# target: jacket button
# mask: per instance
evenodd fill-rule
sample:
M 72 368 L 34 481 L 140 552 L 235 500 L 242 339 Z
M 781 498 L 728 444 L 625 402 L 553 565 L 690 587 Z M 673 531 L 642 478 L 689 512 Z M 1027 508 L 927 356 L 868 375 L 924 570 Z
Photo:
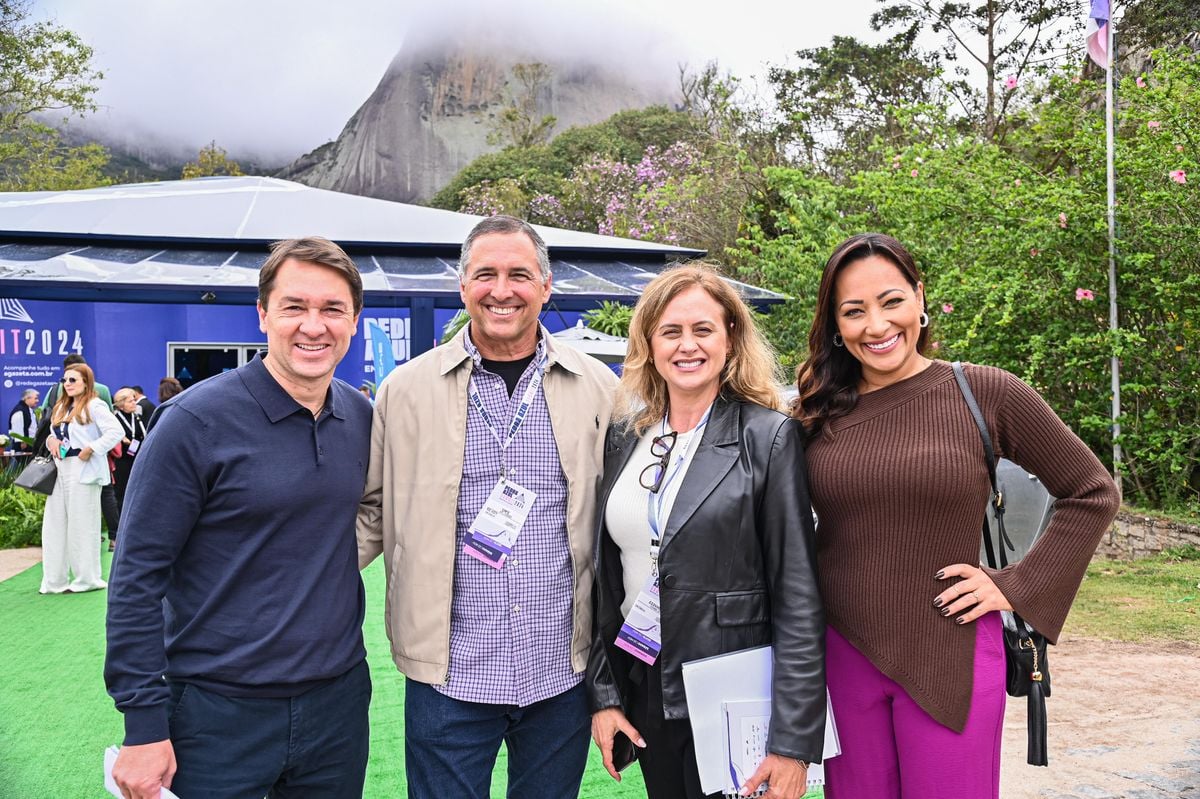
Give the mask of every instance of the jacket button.
M 671 574 L 666 574 L 668 575 L 664 575 L 662 582 L 664 586 L 668 588 L 672 588 L 676 585 L 677 579 L 675 575 Z

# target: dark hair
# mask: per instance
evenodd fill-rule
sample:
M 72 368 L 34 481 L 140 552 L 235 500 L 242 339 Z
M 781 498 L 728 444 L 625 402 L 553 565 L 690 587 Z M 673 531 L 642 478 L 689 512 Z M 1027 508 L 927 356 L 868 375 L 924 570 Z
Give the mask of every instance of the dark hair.
M 465 278 L 469 267 L 470 251 L 476 240 L 483 236 L 491 234 L 510 234 L 521 233 L 527 236 L 534 246 L 543 284 L 552 277 L 547 245 L 534 228 L 523 220 L 507 215 L 494 215 L 483 219 L 472 229 L 465 239 L 461 249 L 458 270 L 460 281 Z
M 815 436 L 829 420 L 849 413 L 857 403 L 859 383 L 862 375 L 860 362 L 843 347 L 834 346 L 834 336 L 838 330 L 834 306 L 837 278 L 846 267 L 869 256 L 880 256 L 896 266 L 915 290 L 922 281 L 912 256 L 896 238 L 880 233 L 864 233 L 849 238 L 836 248 L 826 264 L 821 277 L 813 320 L 810 330 L 808 358 L 797 369 L 798 397 L 793 401 L 792 413 L 803 425 L 809 437 Z M 926 327 L 921 329 L 917 342 L 917 353 L 924 355 L 930 330 Z
M 63 368 L 65 369 L 69 366 L 79 364 L 86 364 L 86 360 L 82 355 L 75 353 L 71 353 L 66 356 L 63 361 Z
M 278 269 L 289 259 L 321 265 L 339 272 L 349 285 L 351 294 L 354 314 L 358 316 L 363 306 L 363 287 L 360 273 L 352 259 L 335 243 L 325 238 L 314 236 L 275 242 L 271 246 L 271 254 L 260 269 L 258 302 L 266 309 Z
M 129 386 L 135 393 L 141 395 L 145 396 L 145 393 L 142 386 L 138 385 Z
M 179 394 L 184 390 L 182 385 L 176 378 L 168 376 L 161 379 L 158 388 L 158 398 L 160 404 Z

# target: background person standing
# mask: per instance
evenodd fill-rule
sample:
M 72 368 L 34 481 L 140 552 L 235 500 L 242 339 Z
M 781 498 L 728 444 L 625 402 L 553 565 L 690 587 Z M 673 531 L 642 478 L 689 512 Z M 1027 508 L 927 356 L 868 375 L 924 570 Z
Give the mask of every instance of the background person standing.
M 49 432 L 45 445 L 57 462 L 57 476 L 53 493 L 47 498 L 42 527 L 43 577 L 39 593 L 83 592 L 105 588 L 107 583 L 102 579 L 99 544 L 101 487 L 110 484 L 110 473 L 106 454 L 120 439 L 120 427 L 106 403 L 97 396 L 92 371 L 85 363 L 74 363 L 64 370 L 61 394 L 49 412 Z

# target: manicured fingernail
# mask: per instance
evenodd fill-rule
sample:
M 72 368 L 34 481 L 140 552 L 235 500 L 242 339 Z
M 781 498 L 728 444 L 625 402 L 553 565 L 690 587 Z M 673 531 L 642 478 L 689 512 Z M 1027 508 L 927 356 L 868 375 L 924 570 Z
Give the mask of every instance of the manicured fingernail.
M 941 607 L 944 601 L 939 597 L 938 597 L 933 600 L 933 606 L 936 608 Z
M 941 611 L 941 615 L 945 617 L 949 615 L 951 609 L 947 608 L 946 608 Z
M 637 745 L 641 748 L 645 748 L 647 746 L 645 741 L 644 738 L 640 738 L 636 741 Z
M 965 617 L 960 617 L 956 619 L 956 623 L 961 625 L 966 623 L 966 621 Z
M 940 580 L 944 578 L 945 574 L 944 569 L 943 571 L 939 571 L 935 576 L 935 580 Z

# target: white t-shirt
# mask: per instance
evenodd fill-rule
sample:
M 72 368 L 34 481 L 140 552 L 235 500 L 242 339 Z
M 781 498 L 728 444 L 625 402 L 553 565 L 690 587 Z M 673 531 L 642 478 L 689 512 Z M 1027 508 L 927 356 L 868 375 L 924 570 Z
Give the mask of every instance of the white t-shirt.
M 652 538 L 648 512 L 649 490 L 640 485 L 640 475 L 647 466 L 660 460 L 651 453 L 652 438 L 671 432 L 670 426 L 660 423 L 651 426 L 641 437 L 626 465 L 614 484 L 605 509 L 605 520 L 608 532 L 620 551 L 625 596 L 621 606 L 621 615 L 626 616 L 651 571 L 650 547 Z M 660 534 L 665 532 L 675 499 L 699 444 L 695 429 L 685 432 L 680 432 L 673 447 L 664 483 L 660 490 Z

